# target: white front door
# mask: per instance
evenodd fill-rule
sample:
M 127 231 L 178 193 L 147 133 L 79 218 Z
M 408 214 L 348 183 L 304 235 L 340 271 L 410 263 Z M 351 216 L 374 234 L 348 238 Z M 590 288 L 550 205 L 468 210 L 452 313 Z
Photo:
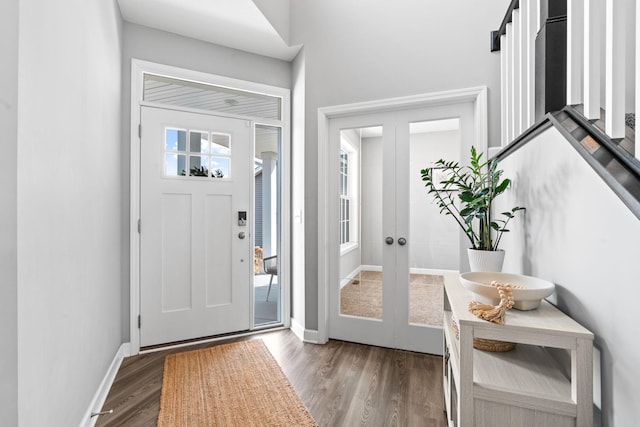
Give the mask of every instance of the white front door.
M 141 107 L 142 136 L 141 141 L 141 181 L 140 328 L 141 347 L 250 329 L 250 298 L 252 267 L 252 220 L 253 150 L 252 123 L 243 120 L 150 107 Z
M 440 213 L 437 205 L 433 204 L 421 178 L 420 170 L 439 159 L 460 160 L 461 149 L 468 153 L 464 140 L 470 141 L 473 133 L 473 107 L 456 105 L 330 119 L 328 140 L 335 155 L 331 160 L 329 187 L 331 192 L 339 201 L 331 214 L 333 228 L 329 229 L 331 242 L 329 304 L 329 337 L 379 346 L 438 354 L 442 354 L 443 283 L 442 273 L 459 269 L 460 234 L 454 221 Z

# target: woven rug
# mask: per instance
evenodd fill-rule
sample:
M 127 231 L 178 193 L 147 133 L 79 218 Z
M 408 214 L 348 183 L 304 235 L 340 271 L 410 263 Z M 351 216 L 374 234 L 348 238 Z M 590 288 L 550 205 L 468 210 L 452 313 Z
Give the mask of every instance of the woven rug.
M 157 426 L 162 427 L 240 426 L 244 427 L 249 426 L 317 426 L 290 383 L 269 351 L 261 340 L 252 340 L 211 347 L 206 349 L 168 355 L 165 361 L 159 416 Z

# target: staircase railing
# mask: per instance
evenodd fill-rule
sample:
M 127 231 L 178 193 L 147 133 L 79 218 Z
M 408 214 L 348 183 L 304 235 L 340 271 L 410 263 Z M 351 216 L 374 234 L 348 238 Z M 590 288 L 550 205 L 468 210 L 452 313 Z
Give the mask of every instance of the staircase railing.
M 604 132 L 612 139 L 624 138 L 627 115 L 640 110 L 640 31 L 636 31 L 640 17 L 640 6 L 636 7 L 636 0 L 512 0 L 499 29 L 491 33 L 491 50 L 501 52 L 501 137 L 503 148 L 548 112 L 560 110 L 564 105 L 583 105 L 583 113 L 588 120 L 600 119 L 604 110 Z M 640 160 L 640 144 L 635 144 L 635 157 Z

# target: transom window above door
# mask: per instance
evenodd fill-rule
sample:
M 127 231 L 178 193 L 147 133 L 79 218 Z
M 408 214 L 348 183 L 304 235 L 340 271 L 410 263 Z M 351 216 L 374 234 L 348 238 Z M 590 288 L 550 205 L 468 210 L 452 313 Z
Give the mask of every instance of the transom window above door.
M 165 137 L 164 146 L 164 177 L 196 177 L 218 179 L 229 179 L 231 175 L 231 135 L 214 131 L 185 129 L 166 127 L 164 133 Z
M 269 95 L 186 80 L 145 73 L 143 95 L 144 101 L 160 104 L 210 111 L 214 111 L 237 116 L 253 117 L 267 119 L 282 120 L 282 98 Z

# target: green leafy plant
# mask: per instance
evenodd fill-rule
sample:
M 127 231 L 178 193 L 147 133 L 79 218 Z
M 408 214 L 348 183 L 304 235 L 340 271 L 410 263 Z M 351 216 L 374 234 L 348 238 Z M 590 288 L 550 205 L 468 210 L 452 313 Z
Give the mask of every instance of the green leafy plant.
M 421 170 L 421 175 L 426 187 L 440 208 L 440 213 L 452 216 L 464 232 L 471 244 L 472 249 L 497 251 L 503 233 L 508 232 L 507 225 L 517 212 L 526 208 L 517 206 L 508 211 L 502 212 L 499 219 L 491 219 L 491 207 L 493 200 L 507 189 L 511 182 L 508 178 L 502 178 L 503 171 L 497 168 L 498 163 L 495 159 L 483 160 L 483 154 L 472 147 L 469 166 L 461 166 L 458 162 L 439 160 L 435 163 L 434 167 Z

